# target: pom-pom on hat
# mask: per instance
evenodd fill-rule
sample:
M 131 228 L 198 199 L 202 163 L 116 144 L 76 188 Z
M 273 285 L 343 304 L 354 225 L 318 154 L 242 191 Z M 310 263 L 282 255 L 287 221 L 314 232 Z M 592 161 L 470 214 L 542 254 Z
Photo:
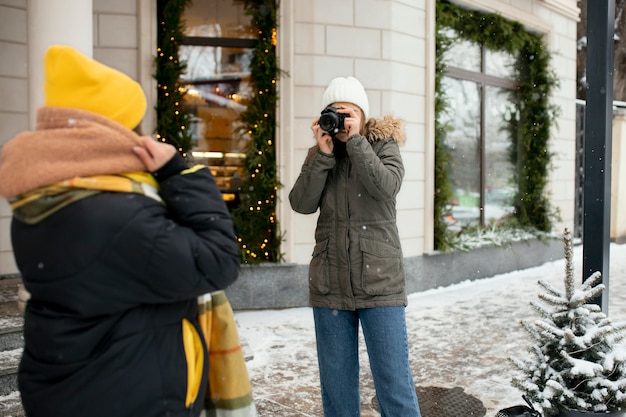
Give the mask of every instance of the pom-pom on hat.
M 363 111 L 365 119 L 368 119 L 369 109 L 369 103 L 367 95 L 363 86 L 356 78 L 350 76 L 346 77 L 338 77 L 331 80 L 322 97 L 322 105 L 324 108 L 333 103 L 342 102 L 346 102 L 355 104 Z
M 146 97 L 139 83 L 135 81 L 125 74 L 94 60 L 71 47 L 62 45 L 52 45 L 46 52 L 44 58 L 44 79 L 43 86 L 46 106 L 73 108 L 90 111 L 111 119 L 130 129 L 134 129 L 140 122 L 144 116 L 147 106 Z

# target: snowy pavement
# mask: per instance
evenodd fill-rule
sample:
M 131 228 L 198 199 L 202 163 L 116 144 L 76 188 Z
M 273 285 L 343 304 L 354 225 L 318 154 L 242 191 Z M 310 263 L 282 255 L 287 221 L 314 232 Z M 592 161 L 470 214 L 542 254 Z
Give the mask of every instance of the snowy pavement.
M 462 388 L 465 394 L 480 400 L 486 409 L 485 416 L 493 417 L 499 409 L 524 403 L 518 390 L 511 386 L 510 381 L 517 372 L 509 362 L 509 356 L 524 357 L 531 340 L 519 323 L 521 319 L 532 319 L 538 317 L 530 305 L 541 291 L 537 281 L 542 278 L 562 290 L 565 273 L 565 261 L 559 260 L 536 267 L 410 295 L 407 316 L 411 363 L 416 387 Z M 259 417 L 295 417 L 322 416 L 312 314 L 310 307 L 280 310 L 236 311 L 241 336 L 245 339 L 254 358 L 247 362 Z M 626 245 L 610 244 L 610 258 L 609 291 L 603 294 L 609 298 L 609 317 L 614 322 L 626 321 Z M 364 343 L 361 339 L 362 417 L 375 417 L 379 415 L 372 403 L 375 394 Z M 575 246 L 574 251 L 575 275 L 582 283 L 582 246 Z M 426 415 L 423 417 L 461 417 L 441 415 Z

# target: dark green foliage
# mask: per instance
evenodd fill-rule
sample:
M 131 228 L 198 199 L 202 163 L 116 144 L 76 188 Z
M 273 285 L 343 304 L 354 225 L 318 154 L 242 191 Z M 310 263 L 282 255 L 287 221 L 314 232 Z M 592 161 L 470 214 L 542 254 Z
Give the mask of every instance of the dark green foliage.
M 448 250 L 454 246 L 451 232 L 447 230 L 447 225 L 444 219 L 450 214 L 449 203 L 453 196 L 452 187 L 449 175 L 449 167 L 451 163 L 451 154 L 449 149 L 446 144 L 446 135 L 450 127 L 442 122 L 441 117 L 436 117 L 435 122 L 435 167 L 434 217 L 434 248 L 438 250 Z M 435 96 L 435 114 L 439 115 L 447 111 L 447 101 L 444 92 L 441 87 L 442 78 L 445 70 L 445 66 L 443 62 L 443 54 L 448 48 L 450 40 L 440 34 L 441 27 L 438 26 L 436 37 L 436 65 L 435 88 L 437 93 Z
M 508 124 L 512 140 L 509 156 L 516 169 L 514 179 L 518 188 L 514 199 L 515 223 L 523 227 L 530 227 L 545 232 L 551 230 L 553 214 L 546 193 L 546 185 L 552 156 L 548 150 L 550 131 L 556 116 L 556 107 L 550 104 L 550 95 L 557 83 L 549 68 L 550 56 L 540 38 L 525 31 L 521 24 L 509 21 L 496 14 L 488 14 L 463 9 L 445 0 L 437 0 L 437 44 L 436 101 L 435 105 L 436 117 L 446 111 L 445 97 L 441 89 L 441 78 L 446 74 L 442 59 L 446 46 L 457 40 L 447 38 L 443 30 L 451 27 L 462 38 L 482 45 L 493 50 L 503 50 L 517 57 L 515 69 L 519 88 L 511 93 L 511 102 L 520 104 L 516 110 L 520 117 Z M 450 159 L 445 143 L 446 127 L 437 122 L 435 142 L 435 249 L 448 249 L 452 242 L 444 220 L 446 212 L 445 208 L 451 194 L 448 176 Z
M 254 94 L 246 104 L 247 108 L 241 115 L 242 126 L 237 133 L 251 138 L 246 154 L 245 165 L 246 175 L 243 179 L 241 205 L 232 212 L 241 251 L 242 263 L 279 262 L 282 258 L 280 247 L 282 238 L 279 232 L 279 225 L 276 218 L 277 190 L 281 185 L 277 178 L 275 132 L 276 128 L 277 78 L 280 74 L 276 54 L 276 37 L 278 0 L 244 0 L 245 13 L 251 17 L 251 22 L 257 33 L 257 40 L 251 64 L 251 83 Z
M 186 91 L 179 81 L 186 68 L 186 63 L 179 61 L 179 48 L 184 35 L 184 23 L 181 17 L 190 0 L 158 0 L 157 5 L 158 10 L 157 51 L 155 62 L 157 87 L 158 91 L 156 110 L 157 114 L 157 123 L 155 131 L 157 139 L 174 145 L 184 157 L 191 147 L 192 136 L 188 129 L 191 116 L 188 112 L 183 111 L 182 101 Z
M 552 155 L 549 151 L 550 130 L 557 113 L 556 107 L 548 103 L 552 88 L 557 84 L 555 78 L 548 72 L 549 56 L 542 42 L 536 38 L 530 38 L 519 53 L 517 63 L 520 85 L 519 89 L 511 93 L 513 100 L 522 104 L 518 108 L 519 120 L 514 120 L 510 127 L 510 136 L 512 140 L 510 151 L 510 160 L 516 165 L 515 178 L 518 187 L 514 202 L 516 216 L 520 224 L 534 227 L 541 231 L 549 231 L 552 225 L 550 204 L 545 192 Z

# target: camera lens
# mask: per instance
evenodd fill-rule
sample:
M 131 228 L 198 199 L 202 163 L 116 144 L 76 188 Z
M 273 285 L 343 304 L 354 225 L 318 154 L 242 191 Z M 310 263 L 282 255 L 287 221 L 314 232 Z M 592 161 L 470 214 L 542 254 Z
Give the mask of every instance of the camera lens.
M 319 124 L 321 129 L 325 131 L 330 133 L 335 131 L 337 129 L 338 125 L 338 118 L 335 114 L 329 113 L 321 115 L 321 116 L 319 120 Z
M 319 120 L 319 124 L 321 129 L 327 132 L 332 136 L 336 135 L 343 127 L 345 116 L 344 114 L 338 112 L 336 108 L 332 107 L 326 107 L 321 113 Z

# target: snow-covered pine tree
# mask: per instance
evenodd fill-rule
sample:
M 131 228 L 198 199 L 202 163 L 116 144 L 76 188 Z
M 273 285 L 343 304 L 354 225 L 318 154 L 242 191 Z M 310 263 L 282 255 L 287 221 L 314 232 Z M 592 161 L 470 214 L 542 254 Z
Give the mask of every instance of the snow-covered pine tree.
M 530 302 L 542 317 L 533 323 L 522 321 L 524 327 L 534 340 L 529 357 L 524 359 L 510 358 L 524 376 L 512 379 L 512 384 L 523 392 L 531 402 L 542 409 L 545 417 L 551 417 L 571 410 L 601 413 L 626 410 L 626 345 L 622 344 L 626 323 L 613 324 L 597 304 L 590 302 L 605 290 L 599 271 L 594 273 L 577 288 L 574 283 L 572 238 L 567 228 L 564 235 L 566 269 L 563 292 L 542 280 L 538 282 L 546 292 L 538 295 L 541 302 Z

